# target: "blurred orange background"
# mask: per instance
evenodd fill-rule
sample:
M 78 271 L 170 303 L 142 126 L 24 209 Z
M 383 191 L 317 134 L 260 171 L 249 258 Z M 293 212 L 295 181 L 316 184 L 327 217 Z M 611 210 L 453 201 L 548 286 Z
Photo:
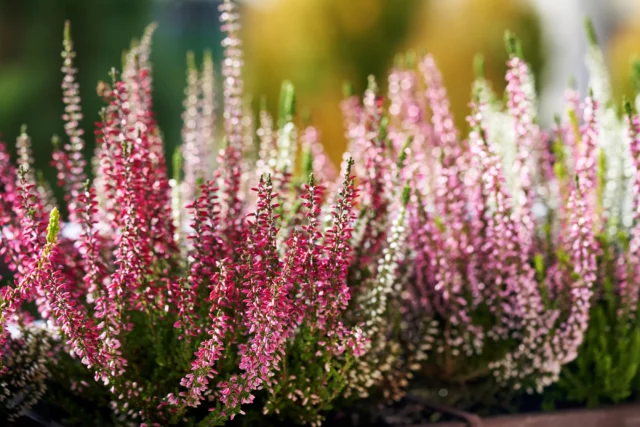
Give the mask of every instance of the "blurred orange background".
M 539 26 L 533 9 L 524 2 L 509 0 L 466 0 L 462 1 L 388 0 L 282 0 L 266 2 L 247 8 L 245 16 L 245 34 L 249 91 L 257 95 L 266 95 L 272 108 L 277 104 L 279 83 L 283 79 L 290 79 L 295 85 L 299 105 L 311 109 L 313 124 L 320 128 L 323 141 L 333 160 L 338 161 L 345 146 L 339 103 L 342 98 L 342 83 L 349 80 L 359 94 L 364 90 L 368 74 L 373 74 L 384 92 L 387 74 L 397 53 L 410 49 L 433 54 L 443 74 L 458 125 L 464 127 L 472 81 L 474 77 L 472 63 L 476 53 L 483 53 L 486 59 L 487 75 L 493 82 L 497 90 L 503 90 L 506 55 L 504 44 L 504 31 L 509 28 L 520 37 L 528 60 L 532 63 L 536 72 L 542 68 L 543 60 Z

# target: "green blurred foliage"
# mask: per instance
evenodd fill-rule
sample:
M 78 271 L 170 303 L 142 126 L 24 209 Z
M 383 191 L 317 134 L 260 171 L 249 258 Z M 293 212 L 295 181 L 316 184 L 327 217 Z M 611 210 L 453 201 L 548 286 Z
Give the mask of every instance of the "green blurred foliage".
M 154 20 L 160 24 L 154 38 L 152 57 L 154 68 L 154 99 L 157 118 L 165 135 L 165 144 L 170 151 L 180 143 L 180 133 L 183 91 L 185 84 L 185 53 L 193 49 L 199 59 L 204 49 L 213 48 L 216 59 L 220 57 L 220 32 L 218 28 L 217 2 L 130 0 L 0 0 L 0 135 L 12 151 L 21 125 L 26 123 L 33 142 L 37 168 L 45 171 L 45 177 L 53 182 L 56 173 L 49 164 L 52 150 L 50 140 L 54 133 L 64 138 L 62 93 L 60 88 L 62 36 L 64 21 L 69 18 L 74 43 L 84 118 L 81 124 L 85 130 L 88 156 L 93 153 L 94 143 L 93 129 L 99 110 L 104 104 L 95 91 L 99 80 L 109 82 L 109 70 L 113 67 L 120 68 L 122 53 L 130 44 L 132 39 L 140 37 L 145 27 Z
M 503 29 L 510 28 L 522 39 L 527 59 L 538 72 L 542 63 L 539 30 L 535 15 L 520 2 L 505 0 L 463 0 L 445 3 L 431 0 L 260 0 L 243 4 L 244 37 L 246 42 L 247 66 L 245 73 L 248 91 L 256 99 L 266 94 L 270 108 L 275 112 L 281 80 L 290 78 L 295 86 L 300 108 L 310 110 L 334 161 L 338 161 L 344 148 L 342 121 L 339 108 L 343 81 L 350 80 L 358 93 L 364 91 L 368 74 L 375 75 L 384 91 L 388 71 L 397 52 L 411 48 L 432 52 L 442 70 L 458 124 L 464 126 L 472 74 L 471 60 L 477 51 L 485 53 L 488 77 L 501 90 L 506 56 L 503 44 Z M 64 135 L 62 119 L 60 56 L 63 22 L 69 18 L 77 52 L 76 61 L 85 118 L 82 124 L 87 136 L 87 155 L 93 152 L 93 125 L 103 104 L 95 90 L 98 80 L 108 81 L 110 67 L 119 67 L 122 53 L 151 21 L 159 22 L 153 47 L 155 109 L 168 151 L 179 145 L 183 91 L 185 80 L 185 52 L 193 49 L 198 59 L 205 48 L 214 48 L 214 61 L 219 64 L 221 56 L 217 1 L 195 0 L 0 0 L 0 133 L 11 148 L 21 125 L 26 124 L 33 141 L 37 167 L 44 170 L 46 179 L 54 179 L 54 170 L 49 166 L 52 134 Z
M 134 2 L 123 0 L 89 2 L 65 0 L 54 1 L 36 0 L 32 1 L 3 1 L 0 5 L 0 90 L 0 127 L 5 141 L 11 148 L 22 123 L 27 125 L 29 133 L 33 139 L 37 167 L 47 170 L 47 176 L 51 177 L 52 170 L 47 167 L 51 151 L 49 142 L 53 133 L 63 135 L 61 88 L 61 59 L 60 54 L 64 19 L 71 21 L 73 35 L 77 52 L 76 63 L 80 71 L 79 80 L 85 118 L 83 125 L 87 132 L 88 139 L 92 140 L 90 128 L 102 103 L 98 98 L 95 90 L 97 79 L 107 80 L 107 73 L 111 66 L 119 65 L 122 49 L 129 45 L 131 37 L 141 32 L 148 20 L 149 2 L 145 0 Z

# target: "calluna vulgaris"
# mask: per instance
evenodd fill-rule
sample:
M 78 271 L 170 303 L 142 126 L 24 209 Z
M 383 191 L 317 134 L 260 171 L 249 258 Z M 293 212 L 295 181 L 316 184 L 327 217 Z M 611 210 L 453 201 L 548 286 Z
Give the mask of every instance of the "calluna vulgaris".
M 93 162 L 93 180 L 88 180 L 79 92 L 69 27 L 65 29 L 63 57 L 64 140 L 55 140 L 54 162 L 65 197 L 67 217 L 62 221 L 51 190 L 35 176 L 30 140 L 25 128 L 17 139 L 17 168 L 10 160 L 4 145 L 0 145 L 0 250 L 13 276 L 2 289 L 0 304 L 2 366 L 0 400 L 13 418 L 27 410 L 44 394 L 49 373 L 73 366 L 58 381 L 77 394 L 107 396 L 114 424 L 152 426 L 199 421 L 204 425 L 216 425 L 252 409 L 299 422 L 319 425 L 325 411 L 356 398 L 399 399 L 415 374 L 447 384 L 483 380 L 500 389 L 539 392 L 562 377 L 562 367 L 576 359 L 593 311 L 604 294 L 618 298 L 614 310 L 627 331 L 637 329 L 640 227 L 640 117 L 629 104 L 627 120 L 620 120 L 611 104 L 602 55 L 594 43 L 589 50 L 592 92 L 582 101 L 575 91 L 567 91 L 567 110 L 547 132 L 538 125 L 533 75 L 515 38 L 507 34 L 509 56 L 504 106 L 479 71 L 473 90 L 467 137 L 455 128 L 442 80 L 431 55 L 417 60 L 411 55 L 389 73 L 387 100 L 382 97 L 372 77 L 362 100 L 350 94 L 342 103 L 348 148 L 339 170 L 333 169 L 314 127 L 296 128 L 293 87 L 284 83 L 277 123 L 263 107 L 255 124 L 245 100 L 242 77 L 243 57 L 236 6 L 227 0 L 220 6 L 223 29 L 222 95 L 216 98 L 213 59 L 207 54 L 200 70 L 189 56 L 181 146 L 172 159 L 176 175 L 169 180 L 161 133 L 153 115 L 150 52 L 152 26 L 126 55 L 122 72 L 111 71 L 111 83 L 98 86 L 106 103 L 96 127 L 97 150 Z

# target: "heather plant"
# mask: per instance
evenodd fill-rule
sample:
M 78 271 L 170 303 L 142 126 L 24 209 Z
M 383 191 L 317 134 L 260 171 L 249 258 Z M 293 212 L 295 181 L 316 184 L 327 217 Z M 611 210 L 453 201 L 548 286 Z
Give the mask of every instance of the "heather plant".
M 637 275 L 638 271 L 638 205 L 639 201 L 638 170 L 638 116 L 636 106 L 625 100 L 622 116 L 617 112 L 611 99 L 608 73 L 592 27 L 587 21 L 587 33 L 589 40 L 587 63 L 591 76 L 592 96 L 599 107 L 596 111 L 595 117 L 599 118 L 594 127 L 598 134 L 599 163 L 597 167 L 598 191 L 594 199 L 594 208 L 600 216 L 598 266 L 598 280 L 597 297 L 592 307 L 586 337 L 575 362 L 564 369 L 557 389 L 550 397 L 562 393 L 570 401 L 595 406 L 602 403 L 620 402 L 637 392 L 640 348 L 640 326 L 637 315 L 638 303 Z M 580 106 L 573 102 L 566 108 L 574 124 L 580 112 Z M 560 131 L 569 136 L 572 130 L 566 127 Z M 586 104 L 582 109 L 582 117 L 588 113 Z M 548 398 L 546 403 L 551 406 L 553 402 Z
M 379 230 L 358 236 L 362 245 L 377 245 L 367 258 L 355 255 L 354 221 L 370 200 L 361 201 L 353 173 L 354 160 L 346 159 L 340 174 L 330 174 L 315 129 L 306 128 L 302 140 L 306 161 L 303 177 L 296 170 L 297 129 L 295 123 L 293 86 L 284 84 L 281 111 L 276 130 L 266 110 L 260 113 L 260 149 L 255 150 L 253 122 L 247 114 L 242 81 L 242 53 L 237 12 L 229 0 L 221 5 L 223 29 L 228 36 L 223 40 L 221 137 L 217 130 L 212 57 L 206 56 L 201 70 L 189 58 L 182 146 L 173 159 L 184 171 L 168 179 L 161 134 L 153 115 L 149 55 L 153 27 L 125 54 L 122 72 L 110 71 L 111 82 L 98 87 L 107 103 L 96 126 L 97 151 L 92 163 L 94 180 L 89 181 L 83 151 L 85 138 L 79 123 L 82 118 L 70 30 L 65 28 L 63 59 L 63 94 L 66 141 L 57 140 L 54 159 L 60 186 L 65 189 L 67 217 L 63 222 L 49 189 L 36 179 L 27 129 L 18 137 L 18 168 L 14 168 L 2 146 L 2 252 L 13 274 L 13 283 L 3 287 L 1 305 L 3 340 L 10 324 L 31 322 L 29 307 L 34 302 L 38 317 L 46 320 L 62 337 L 61 348 L 72 357 L 53 353 L 54 365 L 78 373 L 69 363 L 83 364 L 96 381 L 87 381 L 87 374 L 68 379 L 70 389 L 79 395 L 94 395 L 99 402 L 108 391 L 113 423 L 152 425 L 200 421 L 205 425 L 219 424 L 241 413 L 257 399 L 257 410 L 302 422 L 319 423 L 325 410 L 344 393 L 355 359 L 366 351 L 370 337 L 361 330 L 362 321 L 345 313 L 352 295 L 346 281 L 354 271 L 376 262 L 387 242 Z M 402 215 L 395 221 L 402 227 Z
M 388 149 L 400 160 L 388 169 L 415 188 L 407 215 L 411 233 L 405 243 L 395 280 L 403 299 L 396 311 L 405 317 L 397 326 L 397 337 L 407 352 L 401 356 L 403 385 L 417 368 L 434 387 L 489 383 L 494 395 L 498 388 L 541 392 L 543 387 L 556 381 L 563 365 L 574 359 L 586 328 L 596 268 L 596 242 L 593 228 L 594 212 L 589 205 L 594 187 L 593 130 L 587 125 L 580 132 L 586 142 L 576 152 L 577 168 L 562 184 L 565 191 L 560 195 L 545 136 L 536 121 L 535 91 L 532 74 L 515 37 L 507 35 L 509 53 L 505 107 L 501 105 L 482 76 L 475 84 L 469 124 L 471 130 L 467 139 L 455 128 L 441 77 L 432 58 L 428 55 L 417 62 L 412 56 L 390 73 L 389 85 Z M 562 212 L 562 217 L 552 221 L 548 212 Z
M 572 400 L 594 405 L 602 401 L 623 401 L 636 389 L 638 364 L 637 291 L 634 280 L 636 243 L 637 169 L 635 141 L 637 137 L 637 114 L 628 102 L 626 119 L 620 118 L 609 96 L 607 72 L 590 23 L 586 29 L 590 40 L 587 63 L 591 76 L 589 95 L 582 101 L 574 90 L 567 90 L 567 109 L 548 133 L 537 125 L 534 83 L 517 40 L 507 34 L 508 65 L 504 106 L 483 77 L 481 59 L 477 65 L 478 77 L 473 88 L 468 140 L 462 139 L 452 125 L 445 92 L 433 60 L 427 56 L 417 68 L 410 66 L 394 70 L 390 76 L 391 124 L 388 131 L 399 148 L 410 151 L 408 171 L 412 171 L 417 195 L 409 225 L 414 230 L 409 241 L 415 272 L 405 282 L 408 331 L 423 330 L 407 343 L 407 368 L 420 369 L 429 388 L 446 388 L 451 394 L 447 399 L 459 405 L 488 404 L 500 391 L 517 390 L 541 393 L 545 387 L 561 379 L 546 402 Z M 423 86 L 425 97 L 414 97 Z
M 323 151 L 319 130 L 308 124 L 299 129 L 293 84 L 284 81 L 277 118 L 263 106 L 255 119 L 242 87 L 243 53 L 236 7 L 228 0 L 221 5 L 224 55 L 218 94 L 212 55 L 205 54 L 201 66 L 188 54 L 181 144 L 172 157 L 174 177 L 168 178 L 162 135 L 153 113 L 151 54 L 152 25 L 124 56 L 122 71 L 110 70 L 110 82 L 98 85 L 105 104 L 95 129 L 97 148 L 91 163 L 82 156 L 85 144 L 72 41 L 68 23 L 63 38 L 63 93 L 65 138 L 56 138 L 53 160 L 64 195 L 64 218 L 49 187 L 37 177 L 27 128 L 18 136 L 16 166 L 0 143 L 0 251 L 13 275 L 0 292 L 1 404 L 16 417 L 45 394 L 45 379 L 56 386 L 45 398 L 68 408 L 68 422 L 125 425 L 220 425 L 240 414 L 319 425 L 327 411 L 366 397 L 375 402 L 401 399 L 415 375 L 430 390 L 451 389 L 449 401 L 464 407 L 506 392 L 540 393 L 556 381 L 569 398 L 590 402 L 625 399 L 636 387 L 639 350 L 637 272 L 640 117 L 629 103 L 626 119 L 620 119 L 610 101 L 602 54 L 593 42 L 588 53 L 592 90 L 582 101 L 574 90 L 567 91 L 567 110 L 548 132 L 538 125 L 534 78 L 517 39 L 507 33 L 508 59 L 504 103 L 483 77 L 482 60 L 477 60 L 467 135 L 455 128 L 442 78 L 431 56 L 406 55 L 390 72 L 386 100 L 372 76 L 362 99 L 349 91 L 341 105 L 348 148 L 337 170 Z M 86 420 L 70 395 L 90 402 L 96 409 Z M 45 321 L 50 332 L 36 334 L 36 319 Z M 460 397 L 471 388 L 470 401 Z

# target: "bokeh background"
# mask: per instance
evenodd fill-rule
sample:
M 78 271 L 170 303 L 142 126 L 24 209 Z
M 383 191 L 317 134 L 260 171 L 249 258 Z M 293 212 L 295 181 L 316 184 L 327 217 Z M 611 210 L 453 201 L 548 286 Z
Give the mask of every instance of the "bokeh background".
M 497 89 L 503 88 L 506 55 L 502 39 L 505 29 L 514 31 L 522 41 L 526 57 L 535 70 L 543 120 L 550 120 L 561 107 L 562 92 L 572 77 L 582 92 L 587 91 L 587 78 L 583 63 L 585 44 L 582 26 L 584 16 L 592 17 L 610 65 L 615 96 L 633 91 L 629 82 L 630 60 L 640 53 L 640 0 L 246 0 L 241 2 L 247 68 L 245 73 L 247 92 L 253 94 L 253 106 L 261 96 L 266 96 L 269 107 L 275 110 L 281 80 L 288 79 L 295 83 L 300 107 L 309 111 L 334 161 L 338 160 L 345 145 L 339 107 L 344 81 L 350 81 L 357 92 L 362 92 L 369 74 L 375 75 L 384 91 L 387 73 L 397 53 L 412 49 L 418 52 L 432 52 L 442 70 L 458 124 L 463 127 L 473 74 L 471 61 L 478 51 L 486 57 L 487 74 Z M 62 27 L 65 19 L 70 19 L 76 48 L 89 152 L 93 150 L 92 125 L 102 104 L 95 91 L 98 80 L 107 80 L 109 68 L 120 65 L 122 52 L 152 20 L 159 24 L 153 47 L 155 107 L 168 151 L 180 144 L 180 118 L 185 80 L 185 54 L 190 49 L 199 57 L 206 48 L 212 49 L 216 63 L 221 60 L 217 0 L 0 0 L 0 135 L 11 147 L 22 124 L 26 124 L 33 141 L 37 165 L 50 179 L 54 176 L 49 164 L 52 134 L 63 134 L 60 80 Z

